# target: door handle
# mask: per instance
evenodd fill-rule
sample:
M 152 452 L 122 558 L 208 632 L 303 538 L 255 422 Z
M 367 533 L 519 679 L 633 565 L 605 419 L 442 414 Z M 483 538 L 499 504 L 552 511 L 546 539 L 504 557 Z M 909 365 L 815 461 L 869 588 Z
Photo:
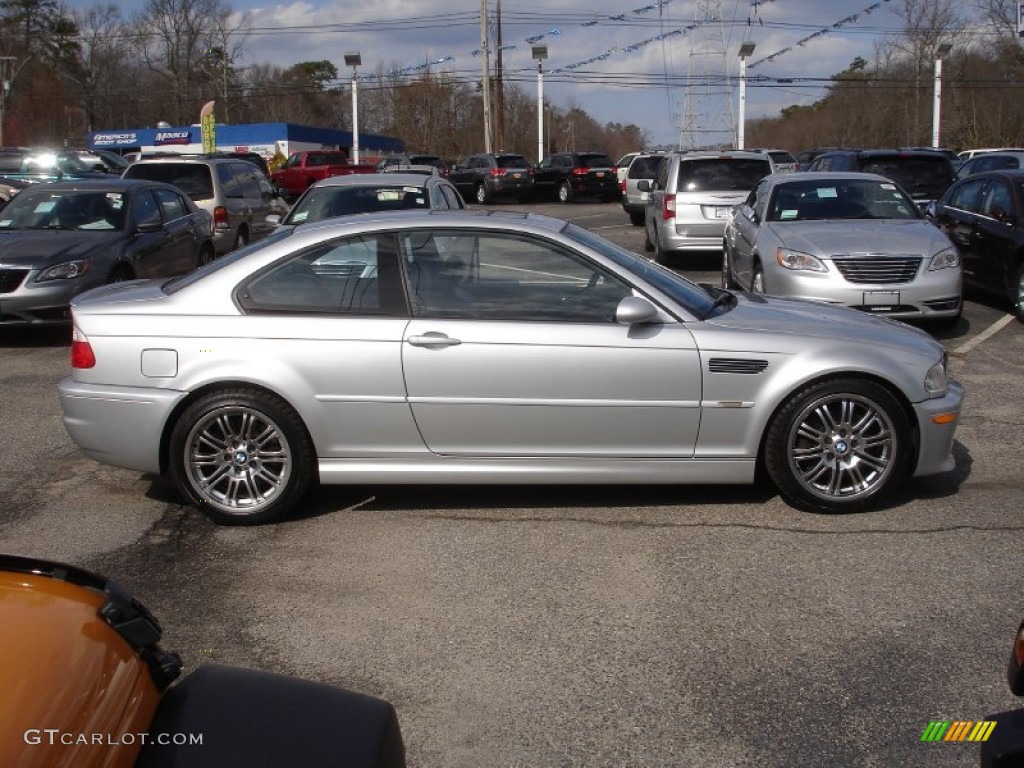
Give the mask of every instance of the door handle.
M 449 337 L 445 334 L 438 332 L 428 332 L 422 335 L 416 335 L 408 337 L 407 341 L 414 346 L 436 348 L 440 348 L 458 345 L 462 343 L 461 340 Z

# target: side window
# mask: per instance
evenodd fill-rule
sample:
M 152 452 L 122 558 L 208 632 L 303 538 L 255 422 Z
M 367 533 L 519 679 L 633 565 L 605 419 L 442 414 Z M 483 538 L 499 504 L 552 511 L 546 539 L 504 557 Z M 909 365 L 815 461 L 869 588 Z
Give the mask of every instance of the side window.
M 440 188 L 444 196 L 448 208 L 453 209 L 463 209 L 465 206 L 458 192 L 451 186 L 447 184 L 441 184 Z
M 571 250 L 514 233 L 496 232 L 468 232 L 457 230 L 421 230 L 399 234 L 399 241 L 405 267 L 406 287 L 414 317 L 450 317 L 483 320 L 531 322 L 615 323 L 615 310 L 622 298 L 632 295 L 631 287 Z
M 751 205 L 758 218 L 762 220 L 765 218 L 765 211 L 767 200 L 767 194 L 768 184 L 764 182 L 760 182 L 755 188 L 751 194 L 752 201 Z
M 394 235 L 379 233 L 370 235 L 339 239 L 320 244 L 293 255 L 251 278 L 239 287 L 236 293 L 239 304 L 248 312 L 300 313 L 307 314 L 407 316 Z
M 216 171 L 221 187 L 223 195 L 228 198 L 241 198 L 243 195 L 240 179 L 233 165 L 228 163 L 220 163 L 216 165 Z
M 667 182 L 669 168 L 674 164 L 679 162 L 667 159 L 659 165 L 658 168 L 654 186 L 658 189 L 665 189 Z
M 981 192 L 985 184 L 984 180 L 967 181 L 954 191 L 950 201 L 950 205 L 955 208 L 970 212 L 980 212 L 980 202 Z
M 1008 213 L 1012 212 L 1012 197 L 1010 187 L 1003 182 L 998 180 L 992 180 L 985 191 L 982 200 L 982 214 L 1000 220 L 1005 219 Z
M 251 199 L 257 199 L 261 198 L 261 191 L 257 179 L 257 172 L 249 163 L 232 165 L 242 192 L 243 197 Z
M 133 197 L 131 206 L 132 222 L 135 227 L 161 225 L 161 216 L 160 209 L 157 202 L 152 193 L 148 190 L 144 190 Z
M 172 190 L 158 189 L 154 191 L 160 205 L 164 221 L 170 221 L 184 217 L 188 211 L 187 207 L 181 197 Z

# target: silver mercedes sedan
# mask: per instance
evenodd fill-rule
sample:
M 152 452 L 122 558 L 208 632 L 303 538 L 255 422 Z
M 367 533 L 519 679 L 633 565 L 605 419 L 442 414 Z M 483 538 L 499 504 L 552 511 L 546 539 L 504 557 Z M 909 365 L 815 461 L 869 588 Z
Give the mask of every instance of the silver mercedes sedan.
M 315 481 L 332 484 L 751 483 L 762 465 L 788 503 L 802 509 L 841 513 L 873 506 L 907 478 L 949 471 L 963 391 L 947 374 L 944 348 L 922 330 L 841 307 L 737 293 L 701 286 L 568 222 L 531 214 L 477 211 L 399 211 L 336 219 L 285 230 L 178 279 L 110 285 L 82 295 L 73 304 L 72 375 L 58 385 L 66 429 L 88 457 L 133 471 L 170 474 L 182 494 L 220 524 L 256 524 L 287 516 Z
M 873 173 L 824 173 L 773 175 L 762 179 L 744 203 L 736 208 L 726 226 L 723 245 L 722 287 L 740 287 L 757 292 L 847 305 L 868 313 L 929 322 L 934 327 L 953 327 L 961 317 L 962 269 L 959 255 L 953 243 L 921 214 L 913 200 L 893 181 Z

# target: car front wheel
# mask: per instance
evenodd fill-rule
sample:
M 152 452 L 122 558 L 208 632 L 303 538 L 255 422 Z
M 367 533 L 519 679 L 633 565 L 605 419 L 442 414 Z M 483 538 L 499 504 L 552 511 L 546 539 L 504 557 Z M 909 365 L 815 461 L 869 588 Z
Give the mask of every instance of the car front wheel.
M 911 428 L 908 418 L 896 398 L 881 385 L 861 379 L 837 379 L 809 385 L 789 398 L 772 419 L 765 438 L 764 461 L 766 470 L 784 498 L 795 507 L 809 511 L 836 513 L 859 511 L 875 503 L 906 477 L 911 453 Z
M 480 183 L 476 188 L 475 192 L 475 196 L 477 203 L 482 205 L 487 204 L 490 202 L 491 197 L 485 185 Z
M 766 292 L 763 268 L 758 264 L 754 266 L 751 281 L 751 293 L 763 294 Z
M 735 289 L 738 287 L 736 282 L 733 277 L 730 260 L 728 247 L 723 241 L 723 256 L 722 265 L 721 288 L 728 290 Z
M 279 519 L 295 507 L 310 485 L 314 466 L 314 454 L 310 440 L 298 414 L 283 400 L 275 395 L 253 388 L 231 388 L 205 395 L 187 407 L 173 428 L 169 444 L 171 475 L 180 492 L 215 522 L 226 525 L 255 525 Z
M 558 187 L 557 192 L 557 196 L 560 203 L 569 203 L 573 197 L 573 193 L 569 183 L 563 181 Z

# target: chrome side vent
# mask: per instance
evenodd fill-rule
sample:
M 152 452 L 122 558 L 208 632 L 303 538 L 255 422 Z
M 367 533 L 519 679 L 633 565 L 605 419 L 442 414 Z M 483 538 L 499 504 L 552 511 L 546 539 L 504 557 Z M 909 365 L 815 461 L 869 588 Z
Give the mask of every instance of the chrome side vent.
M 743 359 L 713 358 L 708 361 L 708 370 L 712 373 L 747 374 L 759 374 L 766 370 L 768 366 L 768 362 L 763 360 Z

